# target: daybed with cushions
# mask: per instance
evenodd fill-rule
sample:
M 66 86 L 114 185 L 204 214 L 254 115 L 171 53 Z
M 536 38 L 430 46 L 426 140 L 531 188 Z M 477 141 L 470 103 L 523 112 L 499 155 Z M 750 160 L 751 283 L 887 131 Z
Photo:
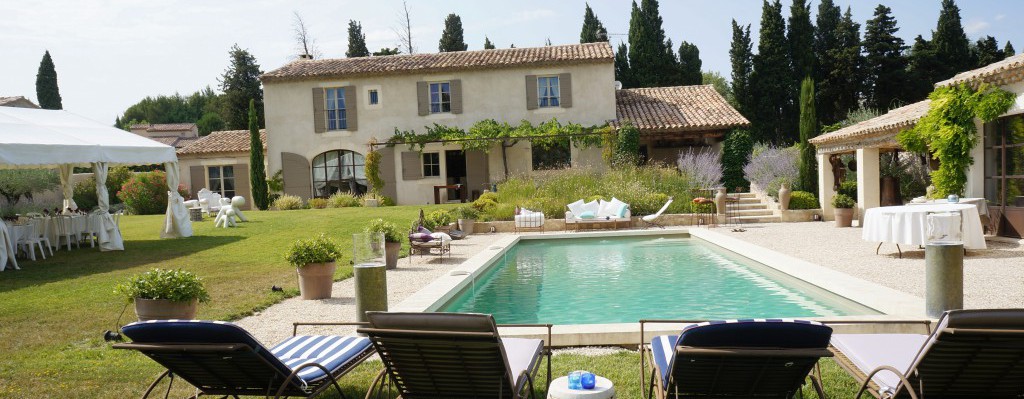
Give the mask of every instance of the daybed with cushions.
M 432 232 L 422 226 L 418 226 L 417 230 L 409 234 L 409 240 L 411 249 L 409 258 L 411 264 L 413 254 L 431 254 L 433 249 L 438 249 L 437 255 L 443 257 L 447 253 L 450 257 L 450 244 L 452 237 L 445 233 L 441 232 Z
M 519 232 L 525 229 L 538 229 L 543 233 L 544 219 L 545 221 L 543 212 L 532 211 L 524 208 L 518 211 L 514 218 L 515 231 Z
M 610 225 L 617 229 L 621 223 L 628 227 L 632 227 L 631 211 L 629 205 L 613 197 L 611 201 L 596 200 L 585 203 L 582 199 L 567 205 L 568 210 L 565 214 L 565 219 L 566 229 L 574 229 L 579 230 L 582 225 Z

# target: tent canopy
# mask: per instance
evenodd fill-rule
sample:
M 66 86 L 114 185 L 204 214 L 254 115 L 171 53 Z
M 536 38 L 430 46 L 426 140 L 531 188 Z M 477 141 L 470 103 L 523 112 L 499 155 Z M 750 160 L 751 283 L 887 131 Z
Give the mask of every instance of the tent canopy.
M 87 167 L 96 162 L 104 162 L 110 165 L 125 164 L 139 165 L 171 163 L 178 162 L 173 147 L 65 111 L 8 107 L 0 107 L 0 168 L 54 168 L 64 165 Z

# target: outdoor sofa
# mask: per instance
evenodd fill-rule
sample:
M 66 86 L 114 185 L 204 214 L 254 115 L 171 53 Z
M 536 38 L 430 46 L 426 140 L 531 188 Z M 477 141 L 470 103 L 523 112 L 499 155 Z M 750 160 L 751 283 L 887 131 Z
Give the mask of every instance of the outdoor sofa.
M 611 201 L 597 200 L 586 202 L 582 199 L 567 205 L 568 210 L 565 213 L 565 219 L 566 229 L 573 229 L 578 230 L 583 226 L 611 226 L 616 229 L 622 224 L 628 227 L 632 227 L 632 217 L 629 205 L 613 197 Z

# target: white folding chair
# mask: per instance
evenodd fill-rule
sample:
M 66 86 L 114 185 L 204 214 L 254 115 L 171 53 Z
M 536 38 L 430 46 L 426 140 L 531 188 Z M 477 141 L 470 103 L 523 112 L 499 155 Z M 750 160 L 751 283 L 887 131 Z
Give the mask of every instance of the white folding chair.
M 40 218 L 34 218 L 29 221 L 31 227 L 30 234 L 20 239 L 18 245 L 29 255 L 31 260 L 36 261 L 35 248 L 38 246 L 41 256 L 46 260 L 45 250 L 44 250 L 42 237 L 46 235 L 46 223 Z M 51 248 L 51 257 L 53 254 Z
M 63 239 L 66 244 L 68 252 L 71 250 L 71 244 L 74 243 L 80 248 L 80 238 L 78 234 L 75 230 L 75 227 L 73 221 L 70 216 L 54 216 L 58 230 L 57 239 L 57 247 L 61 247 L 61 240 Z

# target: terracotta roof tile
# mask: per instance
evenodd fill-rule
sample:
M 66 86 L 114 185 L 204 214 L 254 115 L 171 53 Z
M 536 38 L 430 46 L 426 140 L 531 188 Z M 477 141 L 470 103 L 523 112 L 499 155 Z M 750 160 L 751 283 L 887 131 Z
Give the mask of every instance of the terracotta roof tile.
M 198 137 L 170 137 L 146 137 L 154 141 L 180 149 L 184 147 L 197 140 L 198 140 Z
M 23 96 L 0 96 L 0 106 L 12 106 L 17 103 L 21 103 L 24 105 L 30 105 L 34 108 L 39 108 L 39 106 L 34 103 L 30 100 Z
M 627 120 L 631 121 L 642 132 L 672 132 L 728 129 L 734 127 L 749 125 L 749 121 L 735 109 L 710 85 L 684 86 L 626 89 L 616 90 L 616 109 L 617 119 L 613 124 L 617 125 Z
M 980 68 L 960 73 L 949 79 L 936 83 L 936 87 L 950 86 L 966 82 L 975 83 L 990 83 L 998 85 L 1006 85 L 1018 82 L 1024 80 L 1024 53 L 1022 53 L 988 65 Z
M 191 130 L 196 127 L 196 123 L 173 123 L 169 124 L 135 124 L 130 126 L 130 130 L 139 130 L 144 129 L 148 132 L 159 132 L 178 131 Z
M 612 48 L 608 42 L 526 48 L 498 49 L 438 53 L 313 60 L 297 60 L 262 75 L 263 82 L 290 81 L 323 78 L 347 77 L 371 75 L 375 76 L 462 70 L 495 69 L 523 66 L 535 66 L 592 63 L 612 63 L 614 56 Z
M 215 131 L 206 136 L 195 139 L 189 144 L 183 148 L 177 150 L 177 155 L 188 155 L 248 152 L 250 148 L 250 132 L 247 130 L 230 130 L 228 131 Z M 266 148 L 266 133 L 265 129 L 261 129 L 260 134 L 265 150 Z
M 895 136 L 898 132 L 911 127 L 928 112 L 931 100 L 925 100 L 894 109 L 883 115 L 810 139 L 809 142 L 813 144 L 820 149 L 827 146 L 834 146 L 841 143 L 850 143 L 885 136 Z

